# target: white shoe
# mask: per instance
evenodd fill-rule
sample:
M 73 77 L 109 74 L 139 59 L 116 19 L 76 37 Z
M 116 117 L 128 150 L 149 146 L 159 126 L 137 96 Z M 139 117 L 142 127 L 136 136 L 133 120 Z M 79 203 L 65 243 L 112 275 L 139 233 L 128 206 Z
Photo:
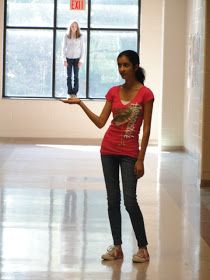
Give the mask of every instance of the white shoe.
M 104 260 L 110 260 L 108 261 L 119 259 L 123 259 L 123 254 L 122 249 L 114 246 L 110 246 L 109 248 L 108 246 L 107 252 L 100 257 Z
M 135 263 L 141 263 L 148 262 L 150 258 L 149 255 L 149 254 L 146 248 L 139 248 L 138 252 L 134 255 L 133 256 L 133 257 L 132 261 Z

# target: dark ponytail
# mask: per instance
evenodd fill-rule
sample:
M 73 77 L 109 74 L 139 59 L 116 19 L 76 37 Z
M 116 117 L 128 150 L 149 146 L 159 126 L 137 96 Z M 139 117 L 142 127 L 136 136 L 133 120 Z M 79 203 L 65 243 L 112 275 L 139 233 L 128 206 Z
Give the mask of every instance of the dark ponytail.
M 140 62 L 138 53 L 132 50 L 126 50 L 122 52 L 118 55 L 118 59 L 119 58 L 122 56 L 126 56 L 133 65 L 134 67 L 138 66 L 138 69 L 136 71 L 136 77 L 139 82 L 143 84 L 144 84 L 145 78 L 145 70 L 141 67 L 139 66 Z
M 139 67 L 136 71 L 136 77 L 139 82 L 143 84 L 144 84 L 145 78 L 145 70 L 141 67 Z

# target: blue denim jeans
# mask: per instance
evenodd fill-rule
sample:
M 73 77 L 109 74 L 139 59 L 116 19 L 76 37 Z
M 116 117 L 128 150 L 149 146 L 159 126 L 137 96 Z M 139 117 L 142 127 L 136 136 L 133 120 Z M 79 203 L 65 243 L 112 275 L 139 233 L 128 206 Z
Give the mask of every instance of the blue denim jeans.
M 107 193 L 108 208 L 108 212 L 111 229 L 114 245 L 118 245 L 122 244 L 121 223 L 121 211 L 120 207 L 121 201 L 121 196 L 119 175 L 119 171 L 121 168 L 122 186 L 124 200 L 124 204 L 126 209 L 129 214 L 132 225 L 137 241 L 138 247 L 143 247 L 148 244 L 145 229 L 143 216 L 138 204 L 137 199 L 136 189 L 137 185 L 137 179 L 134 170 L 136 159 L 128 156 L 108 155 L 101 155 L 102 164 L 106 187 Z
M 78 65 L 79 61 L 79 57 L 78 59 L 71 59 L 67 58 L 67 64 L 68 62 L 67 71 L 67 82 L 68 94 L 74 94 L 76 95 L 79 89 L 79 69 Z M 74 74 L 74 83 L 72 80 L 73 80 L 72 77 L 73 75 L 71 74 Z M 73 84 L 71 83 L 73 82 Z

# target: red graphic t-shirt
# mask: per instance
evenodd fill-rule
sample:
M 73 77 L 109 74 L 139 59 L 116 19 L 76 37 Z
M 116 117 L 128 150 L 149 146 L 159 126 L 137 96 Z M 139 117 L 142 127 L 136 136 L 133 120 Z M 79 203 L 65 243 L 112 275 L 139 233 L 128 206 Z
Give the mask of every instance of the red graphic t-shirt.
M 137 158 L 139 151 L 139 136 L 140 128 L 142 124 L 144 111 L 144 104 L 149 101 L 154 99 L 154 96 L 151 90 L 145 86 L 141 87 L 138 92 L 136 96 L 128 103 L 124 105 L 120 98 L 120 86 L 115 86 L 110 89 L 106 95 L 106 100 L 112 103 L 112 109 L 113 119 L 109 127 L 104 136 L 101 146 L 101 154 L 108 155 L 127 155 L 132 157 Z

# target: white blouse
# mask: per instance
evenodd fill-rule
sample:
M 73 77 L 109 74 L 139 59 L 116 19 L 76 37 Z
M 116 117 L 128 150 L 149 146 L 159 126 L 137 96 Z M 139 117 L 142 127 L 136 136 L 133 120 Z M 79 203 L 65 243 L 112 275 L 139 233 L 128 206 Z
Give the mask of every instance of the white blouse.
M 79 62 L 84 63 L 85 55 L 85 50 L 83 38 L 82 34 L 79 38 L 73 38 L 69 39 L 66 33 L 63 40 L 62 49 L 62 51 L 63 59 L 66 60 L 66 58 L 73 59 L 79 58 Z

